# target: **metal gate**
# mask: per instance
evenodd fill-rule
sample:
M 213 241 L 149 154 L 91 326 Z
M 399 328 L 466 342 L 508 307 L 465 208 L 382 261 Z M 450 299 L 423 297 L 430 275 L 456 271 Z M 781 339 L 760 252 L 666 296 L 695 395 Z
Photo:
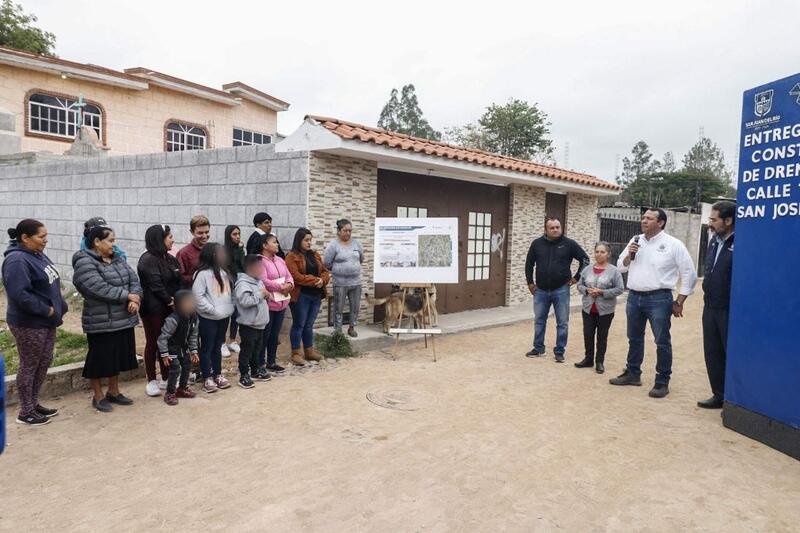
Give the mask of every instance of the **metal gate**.
M 611 248 L 610 253 L 611 256 L 609 260 L 612 264 L 616 264 L 619 256 L 630 241 L 634 235 L 641 234 L 641 223 L 637 221 L 624 220 L 605 218 L 600 218 L 600 240 L 608 242 Z

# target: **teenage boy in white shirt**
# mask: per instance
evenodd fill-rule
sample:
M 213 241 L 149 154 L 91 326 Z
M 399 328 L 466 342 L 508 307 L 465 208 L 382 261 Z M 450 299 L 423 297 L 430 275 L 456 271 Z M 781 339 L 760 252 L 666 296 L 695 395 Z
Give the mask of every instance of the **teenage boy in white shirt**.
M 626 370 L 619 376 L 610 380 L 611 385 L 641 385 L 641 366 L 644 356 L 644 335 L 647 322 L 651 325 L 656 344 L 657 358 L 655 383 L 648 395 L 654 398 L 664 398 L 669 392 L 668 386 L 671 374 L 672 360 L 672 349 L 670 331 L 672 317 L 682 317 L 684 300 L 692 293 L 697 280 L 696 272 L 691 258 L 684 244 L 664 231 L 667 220 L 666 212 L 659 208 L 645 210 L 641 224 L 643 234 L 635 237 L 620 255 L 617 265 L 621 272 L 628 272 L 627 284 L 629 291 L 626 308 L 629 347 Z M 672 291 L 676 289 L 679 278 L 680 286 L 678 297 L 673 301 Z

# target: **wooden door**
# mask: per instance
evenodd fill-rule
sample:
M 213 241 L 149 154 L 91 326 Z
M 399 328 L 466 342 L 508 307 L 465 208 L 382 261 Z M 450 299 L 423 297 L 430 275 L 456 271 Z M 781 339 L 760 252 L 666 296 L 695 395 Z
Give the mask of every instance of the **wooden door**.
M 567 222 L 566 218 L 567 214 L 567 197 L 565 194 L 561 194 L 546 192 L 545 209 L 546 218 L 557 218 L 560 220 L 563 234 L 567 235 Z M 542 223 L 542 232 L 544 232 L 544 220 Z
M 413 216 L 428 217 L 455 217 L 459 219 L 459 240 L 458 244 L 459 284 L 437 285 L 437 309 L 443 313 L 505 305 L 506 271 L 506 244 L 508 224 L 509 188 L 457 180 L 379 169 L 378 180 L 377 217 Z M 376 295 L 381 296 L 389 293 L 390 285 L 377 284 Z M 383 318 L 381 310 L 376 309 L 376 321 Z

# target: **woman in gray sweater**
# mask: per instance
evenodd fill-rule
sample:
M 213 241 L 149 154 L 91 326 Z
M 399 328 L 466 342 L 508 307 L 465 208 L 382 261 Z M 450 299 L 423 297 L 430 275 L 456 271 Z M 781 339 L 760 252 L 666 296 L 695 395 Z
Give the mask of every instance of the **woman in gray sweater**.
M 624 291 L 624 287 L 622 275 L 615 266 L 609 263 L 610 249 L 608 243 L 600 242 L 595 245 L 594 254 L 596 264 L 585 267 L 581 273 L 577 288 L 579 292 L 583 295 L 582 304 L 583 309 L 582 313 L 585 349 L 585 358 L 574 365 L 579 368 L 595 366 L 597 373 L 602 374 L 604 370 L 604 358 L 606 350 L 609 329 L 613 319 L 618 296 Z
M 350 323 L 347 334 L 352 337 L 357 337 L 356 328 L 361 296 L 361 267 L 364 260 L 363 248 L 358 241 L 352 238 L 352 223 L 346 219 L 336 221 L 337 231 L 337 238 L 331 241 L 325 249 L 323 260 L 325 267 L 332 272 L 332 281 L 334 301 L 334 330 L 341 332 L 345 299 L 349 299 Z
M 77 252 L 73 257 L 73 283 L 85 300 L 82 315 L 82 326 L 88 340 L 88 351 L 83 370 L 83 377 L 89 379 L 94 393 L 91 405 L 100 412 L 112 411 L 112 404 L 130 405 L 134 402 L 120 393 L 118 380 L 120 372 L 136 369 L 138 365 L 136 354 L 134 328 L 138 323 L 138 312 L 143 292 L 136 273 L 115 249 L 115 236 L 113 230 L 106 226 L 96 226 L 90 229 L 85 239 L 86 248 Z M 108 378 L 108 391 L 103 395 L 100 378 Z

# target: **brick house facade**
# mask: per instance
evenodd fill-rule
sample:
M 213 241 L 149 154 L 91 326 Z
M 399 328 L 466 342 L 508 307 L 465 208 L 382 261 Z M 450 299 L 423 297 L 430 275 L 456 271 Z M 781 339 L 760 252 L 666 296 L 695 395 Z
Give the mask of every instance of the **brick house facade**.
M 238 81 L 226 84 L 220 90 L 141 67 L 121 71 L 0 47 L 0 114 L 12 117 L 10 127 L 0 127 L 17 137 L 10 150 L 0 143 L 0 153 L 27 152 L 42 152 L 63 153 L 74 139 L 77 116 L 74 106 L 81 99 L 91 107 L 84 107 L 84 123 L 95 126 L 100 141 L 110 155 L 142 154 L 183 149 L 186 143 L 168 143 L 168 135 L 175 135 L 182 139 L 193 131 L 170 130 L 170 126 L 192 130 L 202 137 L 202 149 L 274 142 L 277 137 L 277 113 L 287 110 L 290 104 Z
M 341 217 L 353 221 L 353 235 L 365 248 L 363 290 L 373 295 L 374 220 L 378 213 L 379 186 L 389 173 L 419 177 L 423 174 L 433 180 L 445 176 L 455 189 L 480 180 L 505 188 L 508 200 L 508 225 L 505 243 L 505 273 L 504 306 L 531 301 L 524 277 L 524 265 L 530 242 L 543 233 L 546 192 L 554 192 L 565 195 L 566 215 L 566 233 L 589 252 L 598 238 L 597 197 L 604 194 L 613 194 L 617 187 L 611 183 L 586 175 L 475 151 L 478 157 L 507 160 L 519 169 L 500 169 L 479 161 L 465 163 L 466 154 L 436 154 L 435 150 L 465 150 L 369 127 L 321 117 L 308 117 L 305 123 L 276 147 L 277 152 L 305 151 L 309 153 L 307 222 L 315 237 L 315 247 L 321 251 L 335 236 L 335 221 Z M 360 322 L 372 322 L 372 308 L 362 299 Z M 324 305 L 317 325 L 323 325 L 327 317 L 327 309 Z

